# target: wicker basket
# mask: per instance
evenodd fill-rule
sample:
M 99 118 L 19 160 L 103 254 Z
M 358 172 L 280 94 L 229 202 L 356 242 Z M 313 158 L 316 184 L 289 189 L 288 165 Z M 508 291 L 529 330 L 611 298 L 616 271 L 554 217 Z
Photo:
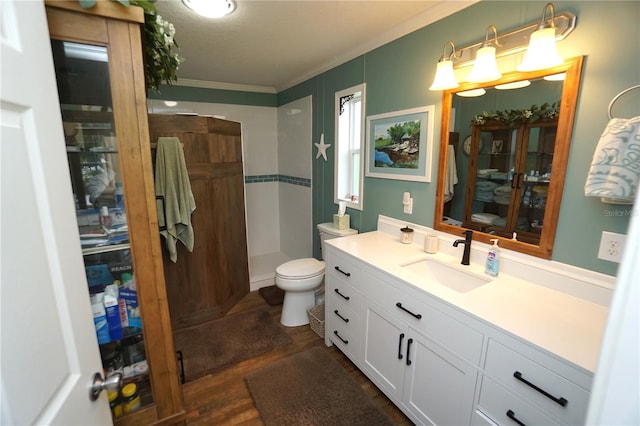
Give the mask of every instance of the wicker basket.
M 309 320 L 310 327 L 319 337 L 324 338 L 325 311 L 325 306 L 326 305 L 323 304 L 307 309 Z

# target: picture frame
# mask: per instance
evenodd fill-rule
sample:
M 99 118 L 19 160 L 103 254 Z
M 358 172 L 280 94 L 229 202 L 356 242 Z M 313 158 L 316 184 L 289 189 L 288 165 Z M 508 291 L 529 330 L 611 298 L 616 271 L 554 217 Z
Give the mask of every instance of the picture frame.
M 375 115 L 367 117 L 366 139 L 367 151 L 365 176 L 369 177 L 424 182 L 431 182 L 433 150 L 434 114 L 435 109 L 434 105 L 419 107 Z

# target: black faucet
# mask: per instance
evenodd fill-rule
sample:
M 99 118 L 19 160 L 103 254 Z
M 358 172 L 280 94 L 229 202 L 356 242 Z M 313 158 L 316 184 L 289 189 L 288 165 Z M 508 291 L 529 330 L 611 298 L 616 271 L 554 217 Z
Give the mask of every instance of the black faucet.
M 470 255 L 470 250 L 473 232 L 472 230 L 466 230 L 463 234 L 465 235 L 465 239 L 459 239 L 454 241 L 453 246 L 456 247 L 461 243 L 465 245 L 462 258 L 461 265 L 469 265 Z

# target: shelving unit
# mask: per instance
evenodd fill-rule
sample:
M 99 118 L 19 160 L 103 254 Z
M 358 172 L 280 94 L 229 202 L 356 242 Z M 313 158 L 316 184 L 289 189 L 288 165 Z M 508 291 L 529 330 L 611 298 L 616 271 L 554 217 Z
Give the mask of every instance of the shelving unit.
M 141 401 L 139 409 L 112 420 L 118 425 L 163 423 L 170 424 L 182 421 L 185 416 L 165 287 L 149 143 L 141 43 L 141 25 L 144 21 L 142 9 L 113 2 L 99 2 L 91 9 L 82 9 L 77 1 L 46 1 L 48 21 L 64 130 L 67 156 L 84 263 L 96 328 L 96 333 L 105 375 L 121 372 L 124 377 L 124 384 L 135 382 Z M 104 300 L 109 291 L 116 289 L 113 306 Z M 114 316 L 103 318 L 102 311 L 112 309 Z
M 515 232 L 518 240 L 534 244 L 539 244 L 543 227 L 549 185 L 552 178 L 552 165 L 556 146 L 557 118 L 544 121 L 510 125 L 498 122 L 489 122 L 472 125 L 472 141 L 465 201 L 465 208 L 463 222 L 464 227 L 511 239 Z

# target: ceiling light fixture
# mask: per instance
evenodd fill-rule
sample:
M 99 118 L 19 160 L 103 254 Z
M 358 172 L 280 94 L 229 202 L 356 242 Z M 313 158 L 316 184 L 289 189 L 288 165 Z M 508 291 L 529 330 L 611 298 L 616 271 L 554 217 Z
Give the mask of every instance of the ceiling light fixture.
M 494 35 L 494 42 L 496 46 L 501 46 L 498 40 L 497 28 L 493 25 L 490 25 L 485 32 L 485 40 L 481 48 L 477 51 L 474 65 L 470 73 L 467 78 L 467 82 L 482 83 L 498 80 L 502 75 L 498 69 L 496 61 L 496 47 L 489 45 L 489 31 L 493 29 Z
M 554 21 L 554 7 L 552 3 L 548 3 L 544 6 L 541 20 L 536 29 L 531 35 L 528 47 L 524 59 L 521 64 L 517 67 L 517 71 L 534 71 L 553 67 L 562 64 L 564 61 L 557 51 L 556 40 L 556 27 Z M 546 19 L 546 13 L 549 9 L 551 16 L 550 20 Z
M 429 88 L 429 90 L 434 91 L 447 90 L 459 87 L 459 85 L 455 77 L 453 69 L 453 58 L 459 58 L 455 51 L 455 46 L 452 41 L 447 41 L 444 46 L 442 55 L 437 64 L 436 74 L 433 82 Z M 452 50 L 451 54 L 447 56 L 446 51 L 448 45 L 451 45 Z
M 185 5 L 200 15 L 209 18 L 220 18 L 229 14 L 235 10 L 235 2 L 232 0 L 182 0 Z

